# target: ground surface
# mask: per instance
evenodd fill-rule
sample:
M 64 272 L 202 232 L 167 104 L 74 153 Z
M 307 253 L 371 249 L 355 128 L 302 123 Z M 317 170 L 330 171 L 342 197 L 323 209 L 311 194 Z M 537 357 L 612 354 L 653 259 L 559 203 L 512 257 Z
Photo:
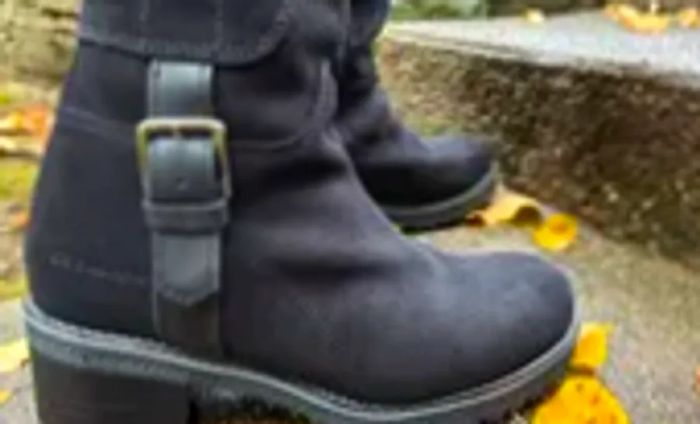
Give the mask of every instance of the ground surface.
M 696 368 L 700 365 L 700 273 L 683 267 L 668 257 L 655 256 L 633 245 L 613 241 L 590 229 L 584 229 L 579 240 L 570 251 L 555 258 L 574 270 L 578 277 L 577 286 L 586 319 L 613 323 L 616 327 L 606 378 L 624 403 L 636 424 L 700 424 L 700 397 L 693 389 Z M 504 57 L 529 52 L 534 45 L 533 61 L 554 65 L 565 62 L 586 65 L 575 51 L 607 64 L 612 73 L 625 69 L 651 69 L 670 78 L 683 77 L 687 82 L 696 73 L 700 76 L 700 37 L 677 32 L 654 38 L 642 38 L 621 33 L 613 24 L 585 14 L 575 22 L 564 18 L 542 26 L 533 26 L 514 19 L 499 23 L 443 24 L 418 28 L 426 43 L 436 43 L 444 47 L 456 38 L 470 41 L 457 46 L 457 51 L 467 45 Z M 482 107 L 459 115 L 472 117 L 471 123 L 509 110 L 515 116 L 523 116 L 528 124 L 515 123 L 513 133 L 525 134 L 508 140 L 536 146 L 534 150 L 544 151 L 536 139 L 558 140 L 560 135 L 587 134 L 584 127 L 575 125 L 578 111 L 588 110 L 592 124 L 599 115 L 626 128 L 633 126 L 619 114 L 653 107 L 646 104 L 629 106 L 610 95 L 613 86 L 626 87 L 623 80 L 607 80 L 595 85 L 597 91 L 580 102 L 573 95 L 571 106 L 552 108 L 554 119 L 540 110 L 546 110 L 542 98 L 553 100 L 577 85 L 578 77 L 565 75 L 563 79 L 553 80 L 547 72 L 535 78 L 530 70 L 495 72 L 491 65 L 484 65 L 481 79 L 471 80 L 458 73 L 460 85 L 488 88 L 490 99 L 499 87 L 488 81 L 522 81 L 522 96 L 514 101 L 510 90 L 505 90 L 504 103 L 494 103 L 482 96 Z M 478 230 L 461 227 L 424 236 L 427 241 L 455 252 L 475 247 L 534 249 L 528 234 L 520 230 L 504 228 Z M 0 424 L 35 424 L 29 369 L 24 369 L 10 375 L 0 375 L 0 389 L 12 389 L 15 397 L 0 409 Z M 3 233 L 4 220 L 16 205 L 17 198 L 5 203 L 0 198 L 0 278 L 18 272 L 20 235 Z M 565 176 L 563 172 L 541 173 L 547 166 L 557 164 L 568 171 L 576 168 L 555 155 L 541 160 L 519 153 L 514 156 L 531 158 L 529 168 L 539 173 L 531 192 L 542 193 L 547 181 L 559 183 L 569 191 L 576 193 L 580 181 L 556 179 Z M 0 302 L 0 343 L 22 336 L 20 304 Z M 574 156 L 584 169 L 610 179 L 618 174 L 605 174 L 605 167 L 582 161 L 581 155 L 611 146 L 610 140 L 602 139 L 599 147 L 582 143 Z M 445 81 L 445 92 L 433 85 L 423 87 L 438 97 L 447 99 L 446 91 L 458 92 L 453 73 L 427 62 L 435 78 Z M 626 169 L 622 149 L 608 165 L 638 180 L 633 171 L 648 172 L 638 157 Z M 425 104 L 436 110 L 450 111 L 470 102 L 466 93 L 457 104 L 425 102 L 426 96 L 417 96 L 415 111 L 426 112 L 420 105 Z M 683 120 L 669 122 L 669 132 L 677 142 L 680 130 L 689 126 Z M 420 73 L 412 73 L 408 61 L 396 66 L 396 73 L 416 76 L 410 83 L 415 86 Z M 603 211 L 621 211 L 622 219 L 629 220 L 633 214 L 614 204 L 600 204 Z M 571 127 L 549 133 L 541 128 L 552 122 L 572 123 Z M 549 191 L 548 201 L 564 199 L 564 191 Z M 691 146 L 695 131 L 681 137 L 685 145 Z M 697 222 L 697 209 L 687 208 L 689 217 Z M 509 44 L 508 48 L 493 49 L 494 41 Z M 682 112 L 697 121 L 697 110 Z M 593 181 L 593 176 L 583 173 L 580 180 Z M 679 201 L 661 202 L 678 209 Z M 650 196 L 659 185 L 655 180 L 653 189 L 643 191 Z M 467 68 L 465 64 L 455 59 L 458 69 Z M 689 218 L 685 233 L 694 229 Z M 560 37 L 563 28 L 567 28 L 568 37 Z M 678 168 L 679 161 L 674 158 L 669 163 Z M 657 116 L 638 115 L 653 121 Z M 685 97 L 679 97 L 678 104 L 686 104 Z M 628 139 L 622 139 L 625 149 L 629 148 Z M 616 226 L 619 222 L 602 215 Z M 0 159 L 0 170 L 8 163 Z M 560 84 L 550 90 L 549 82 Z M 640 145 L 650 141 L 641 136 Z M 686 155 L 696 162 L 697 156 Z M 24 194 L 19 202 L 27 202 Z
M 606 374 L 609 381 L 624 402 L 637 424 L 688 424 L 700 422 L 700 399 L 693 390 L 694 370 L 700 363 L 700 276 L 666 260 L 650 256 L 632 247 L 613 243 L 589 231 L 585 231 L 581 239 L 570 252 L 558 257 L 578 274 L 577 286 L 587 319 L 613 322 L 617 328 L 614 336 L 611 361 Z M 526 233 L 513 229 L 479 230 L 460 228 L 435 233 L 427 239 L 447 249 L 458 251 L 474 246 L 533 248 Z M 16 396 L 10 403 L 0 409 L 0 423 L 23 424 L 34 424 L 31 395 L 31 386 L 27 370 L 0 379 L 0 387 L 14 387 Z M 21 333 L 20 310 L 17 304 L 0 304 L 0 338 L 9 340 Z
M 489 55 L 521 59 L 523 54 L 529 56 L 532 61 L 555 66 L 569 66 L 576 63 L 599 71 L 607 65 L 611 72 L 649 72 L 655 76 L 665 75 L 671 78 L 680 78 L 700 83 L 700 38 L 696 31 L 679 29 L 656 35 L 642 35 L 621 29 L 619 25 L 602 17 L 600 11 L 553 17 L 539 26 L 518 17 L 483 21 L 422 22 L 393 25 L 390 30 L 392 37 L 413 37 L 419 34 L 424 37 L 424 41 L 466 50 L 484 49 Z
M 596 12 L 553 17 L 537 25 L 520 18 L 474 21 L 401 23 L 389 27 L 380 53 L 385 82 L 408 119 L 421 127 L 482 132 L 495 137 L 501 164 L 510 186 L 577 215 L 611 238 L 638 243 L 700 268 L 700 160 L 700 41 L 700 30 L 673 29 L 654 35 L 633 33 Z

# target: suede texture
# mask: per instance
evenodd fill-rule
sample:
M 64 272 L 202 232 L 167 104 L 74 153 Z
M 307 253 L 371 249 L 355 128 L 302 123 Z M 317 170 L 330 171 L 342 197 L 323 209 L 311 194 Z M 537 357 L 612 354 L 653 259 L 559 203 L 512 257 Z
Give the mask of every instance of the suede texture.
M 423 140 L 414 132 L 407 128 L 393 112 L 385 91 L 381 88 L 372 52 L 372 46 L 386 19 L 389 8 L 389 0 L 352 0 L 351 32 L 342 63 L 338 68 L 340 96 L 338 124 L 356 169 L 362 181 L 376 201 L 383 205 L 405 207 L 425 205 L 451 198 L 467 191 L 485 178 L 492 169 L 493 152 L 485 140 L 472 137 L 444 135 Z
M 331 70 L 337 47 L 346 41 L 343 32 L 325 30 L 348 18 L 339 2 L 318 0 L 286 11 L 289 19 L 284 36 L 256 60 L 237 63 L 224 55 L 217 58 L 215 111 L 228 126 L 234 195 L 230 205 L 230 222 L 224 237 L 221 332 L 227 361 L 325 389 L 361 402 L 400 404 L 431 400 L 502 378 L 538 358 L 562 338 L 572 323 L 574 307 L 570 283 L 561 271 L 537 257 L 519 253 L 473 253 L 462 256 L 447 255 L 399 235 L 360 184 L 333 120 L 337 111 L 338 88 Z M 82 41 L 66 87 L 37 190 L 26 247 L 33 300 L 47 313 L 78 325 L 157 340 L 151 313 L 152 301 L 149 234 L 141 207 L 142 195 L 134 141 L 134 127 L 145 115 L 148 58 L 163 45 L 108 43 L 93 34 Z M 171 1 L 168 13 L 200 13 L 201 1 Z M 118 11 L 137 20 L 140 6 L 121 1 Z M 268 31 L 258 28 L 239 38 L 253 44 Z M 288 6 L 277 0 L 259 0 L 256 5 L 274 10 Z M 163 30 L 162 36 L 181 46 L 177 33 Z

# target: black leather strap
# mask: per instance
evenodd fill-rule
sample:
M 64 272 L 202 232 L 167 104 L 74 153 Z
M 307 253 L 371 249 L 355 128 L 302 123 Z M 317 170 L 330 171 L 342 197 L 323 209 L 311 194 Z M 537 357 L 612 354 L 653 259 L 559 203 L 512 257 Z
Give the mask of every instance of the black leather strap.
M 217 132 L 217 121 L 200 118 L 212 115 L 213 105 L 212 97 L 213 67 L 207 64 L 176 62 L 153 62 L 149 74 L 148 110 L 151 118 L 144 121 L 139 132 L 139 147 L 144 188 L 143 206 L 147 224 L 152 233 L 153 315 L 157 331 L 164 340 L 188 350 L 217 354 L 221 352 L 220 327 L 221 238 L 223 229 L 227 224 L 230 187 L 227 163 L 221 137 Z

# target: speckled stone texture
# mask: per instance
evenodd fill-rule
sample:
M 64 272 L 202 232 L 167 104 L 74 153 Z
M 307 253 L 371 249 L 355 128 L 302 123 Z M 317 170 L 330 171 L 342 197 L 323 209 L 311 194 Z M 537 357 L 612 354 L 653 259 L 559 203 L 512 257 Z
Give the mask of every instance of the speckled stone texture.
M 74 39 L 77 26 L 77 7 L 80 0 L 0 0 L 0 72 L 10 74 L 13 78 L 28 79 L 40 79 L 54 82 L 61 79 L 71 63 L 75 43 Z
M 480 131 L 503 139 L 498 145 L 503 173 L 511 185 L 579 216 L 614 238 L 638 243 L 695 267 L 700 267 L 700 31 L 675 30 L 654 37 L 629 33 L 595 12 L 554 18 L 539 26 L 519 19 L 467 22 L 401 24 L 388 29 L 380 54 L 384 80 L 411 124 L 437 131 L 445 129 Z

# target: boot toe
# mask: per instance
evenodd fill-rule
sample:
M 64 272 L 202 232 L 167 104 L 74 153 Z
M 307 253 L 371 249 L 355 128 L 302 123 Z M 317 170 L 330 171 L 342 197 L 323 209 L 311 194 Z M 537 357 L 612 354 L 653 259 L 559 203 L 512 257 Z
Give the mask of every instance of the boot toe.
M 567 355 L 555 355 L 556 359 L 547 359 L 554 351 L 574 346 L 560 347 L 574 324 L 574 301 L 570 282 L 565 273 L 539 257 L 518 253 L 487 253 L 462 256 L 442 256 L 449 271 L 442 282 L 423 283 L 419 299 L 411 303 L 411 307 L 399 304 L 394 311 L 368 313 L 367 329 L 373 320 L 369 316 L 379 314 L 390 315 L 405 308 L 411 318 L 384 330 L 380 336 L 374 339 L 373 345 L 380 346 L 370 360 L 362 366 L 347 370 L 345 383 L 354 380 L 372 383 L 364 386 L 344 387 L 346 391 L 373 402 L 393 404 L 430 401 L 476 390 L 498 391 L 499 382 L 519 375 L 528 380 L 545 379 L 548 370 L 564 364 Z M 536 361 L 546 365 L 536 371 L 527 372 Z M 357 379 L 359 371 L 363 376 Z
M 571 282 L 565 272 L 539 256 L 512 252 L 477 254 L 462 261 L 461 270 L 463 280 L 465 275 L 471 280 L 465 285 L 462 333 L 456 336 L 463 351 L 462 382 L 474 387 L 496 381 L 514 373 L 546 355 L 567 337 L 575 320 L 575 303 Z
M 440 136 L 431 139 L 425 144 L 429 147 L 435 168 L 433 171 L 442 176 L 443 183 L 450 182 L 456 194 L 476 185 L 484 179 L 492 171 L 495 155 L 492 146 L 484 140 L 475 137 L 457 136 Z

